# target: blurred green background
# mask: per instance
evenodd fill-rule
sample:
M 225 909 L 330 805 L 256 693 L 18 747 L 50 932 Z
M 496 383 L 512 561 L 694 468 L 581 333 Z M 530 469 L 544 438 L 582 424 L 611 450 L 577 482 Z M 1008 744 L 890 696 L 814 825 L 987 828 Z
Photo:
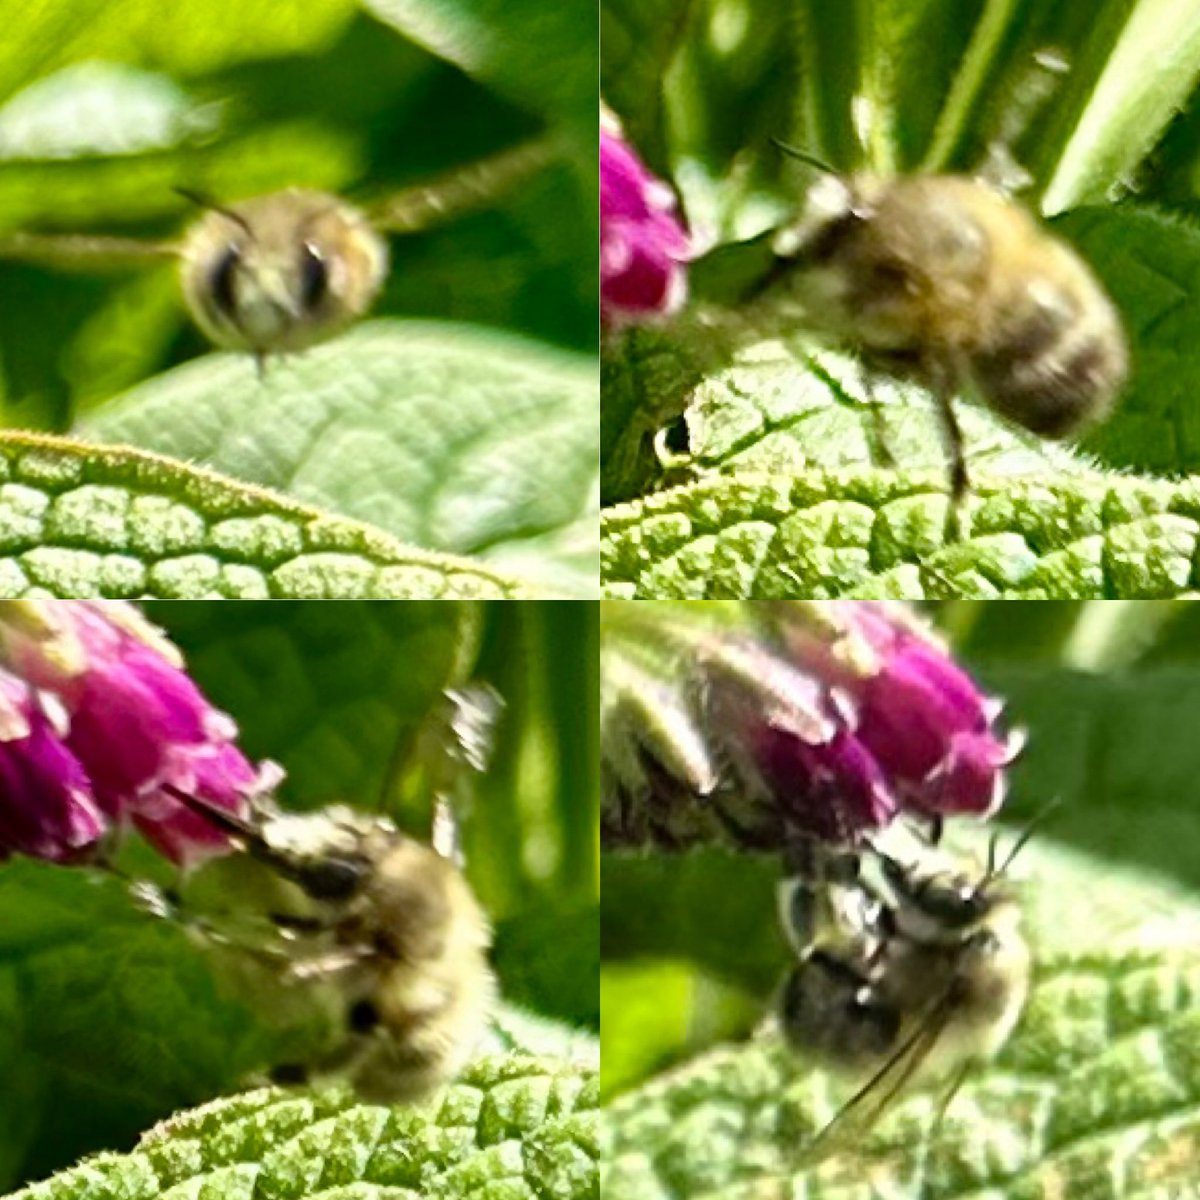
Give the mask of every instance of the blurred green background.
M 1105 947 L 1123 920 L 1144 921 L 1146 912 L 1117 913 L 1112 906 L 1132 905 L 1129 881 L 1153 885 L 1163 894 L 1200 900 L 1200 796 L 1200 607 L 1188 602 L 958 602 L 929 605 L 929 612 L 984 688 L 1006 701 L 1005 721 L 1028 731 L 1028 745 L 1013 770 L 1002 825 L 1016 829 L 1056 797 L 1062 804 L 1042 826 L 1028 857 L 1057 848 L 1080 855 L 1072 878 L 1087 882 L 1086 895 L 1054 895 L 1035 888 L 1028 924 L 1044 941 L 1052 931 L 1056 947 Z M 606 1095 L 615 1095 L 718 1041 L 745 1038 L 766 1013 L 790 954 L 776 926 L 773 861 L 704 849 L 679 856 L 604 854 L 601 948 L 602 1073 Z
M 492 768 L 478 782 L 463 828 L 468 875 L 496 926 L 495 958 L 504 1001 L 571 1028 L 594 1031 L 598 1026 L 597 610 L 589 604 L 364 603 L 334 601 L 242 604 L 156 602 L 145 607 L 183 648 L 193 674 L 213 702 L 236 718 L 247 754 L 277 760 L 289 771 L 281 796 L 290 807 L 307 808 L 338 801 L 391 812 L 402 826 L 423 837 L 428 833 L 428 795 L 423 796 L 413 737 L 446 686 L 479 680 L 497 689 L 505 701 Z M 44 1176 L 91 1150 L 128 1148 L 156 1119 L 236 1087 L 247 1072 L 279 1059 L 299 1034 L 280 1030 L 215 984 L 211 964 L 177 929 L 136 912 L 119 881 L 82 870 L 13 860 L 0 868 L 0 1190 Z
M 596 13 L 586 0 L 570 0 L 545 12 L 530 0 L 502 6 L 479 0 L 439 0 L 416 8 L 389 0 L 220 0 L 161 6 L 149 0 L 58 0 L 36 5 L 1 0 L 0 13 L 0 234 L 15 229 L 99 232 L 145 237 L 173 236 L 195 213 L 175 186 L 229 199 L 290 185 L 313 186 L 369 201 L 544 133 L 557 137 L 557 160 L 490 208 L 424 234 L 392 239 L 393 268 L 377 314 L 448 318 L 521 332 L 563 347 L 592 352 L 596 343 Z M 136 382 L 207 349 L 181 312 L 172 266 L 89 276 L 5 262 L 0 269 L 0 417 L 5 425 L 63 431 L 81 414 Z

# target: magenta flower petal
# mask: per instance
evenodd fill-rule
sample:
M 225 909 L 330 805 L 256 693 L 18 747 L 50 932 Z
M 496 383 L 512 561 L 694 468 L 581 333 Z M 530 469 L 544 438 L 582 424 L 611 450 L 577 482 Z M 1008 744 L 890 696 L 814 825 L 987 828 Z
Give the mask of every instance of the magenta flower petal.
M 230 742 L 216 744 L 178 745 L 171 747 L 162 762 L 162 774 L 157 786 L 141 795 L 131 811 L 134 824 L 161 853 L 175 861 L 190 861 L 228 849 L 228 838 L 201 816 L 186 808 L 161 788 L 165 783 L 234 812 L 243 811 L 247 797 L 261 791 L 260 774 Z
M 903 808 L 933 815 L 964 813 L 986 816 L 1003 800 L 1005 771 L 1020 749 L 1021 739 L 999 730 L 996 722 L 1001 708 L 915 619 L 909 610 L 887 603 L 842 601 L 775 609 L 793 663 L 818 675 L 846 697 L 856 736 L 878 762 Z
M 4 735 L 0 740 L 0 857 L 15 852 L 56 861 L 78 857 L 96 843 L 108 825 L 94 800 L 89 780 L 81 763 L 63 743 L 32 688 L 6 673 L 0 675 L 0 692 L 6 712 Z
M 601 276 L 601 313 L 606 325 L 612 326 L 671 313 L 679 308 L 687 294 L 685 265 L 691 254 L 690 240 L 676 216 L 671 190 L 647 170 L 634 151 L 615 134 L 603 129 L 600 136 Z
M 260 773 L 235 746 L 236 726 L 227 715 L 214 708 L 182 668 L 173 649 L 128 606 L 101 602 L 57 601 L 41 613 L 50 634 L 31 626 L 4 629 L 6 653 L 25 678 L 55 694 L 67 716 L 63 744 L 82 766 L 98 807 L 116 822 L 134 822 L 161 852 L 182 863 L 227 848 L 229 840 L 162 790 L 167 783 L 233 811 L 243 812 Z
M 774 798 L 788 827 L 828 842 L 851 842 L 865 832 L 885 826 L 895 816 L 898 806 L 882 769 L 864 745 L 848 732 L 839 733 L 829 743 L 813 745 L 791 733 L 768 727 L 759 730 L 754 751 L 758 769 Z
M 1011 739 L 992 733 L 992 703 L 946 654 L 915 637 L 901 635 L 878 675 L 865 683 L 860 698 L 860 736 L 912 806 L 933 813 L 990 813 L 1002 799 L 1002 773 L 1018 749 Z
M 989 816 L 1003 800 L 1007 770 L 1023 741 L 999 726 L 1000 703 L 981 689 L 909 608 L 891 602 L 778 602 L 753 607 L 758 630 L 751 636 L 722 608 L 713 618 L 685 617 L 668 608 L 660 623 L 648 618 L 629 652 L 635 662 L 645 651 L 639 643 L 661 641 L 658 687 L 675 689 L 665 706 L 630 670 L 620 670 L 621 650 L 601 662 L 607 716 L 601 740 L 605 784 L 601 822 L 607 844 L 692 845 L 715 834 L 747 849 L 786 848 L 796 836 L 852 846 L 899 817 Z M 702 790 L 685 768 L 698 758 L 712 766 Z

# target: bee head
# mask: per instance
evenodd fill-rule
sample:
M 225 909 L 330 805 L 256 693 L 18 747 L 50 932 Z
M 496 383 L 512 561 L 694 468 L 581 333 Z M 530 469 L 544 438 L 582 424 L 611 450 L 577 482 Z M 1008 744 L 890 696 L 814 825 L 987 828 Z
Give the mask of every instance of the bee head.
M 368 833 L 350 810 L 334 809 L 329 813 L 302 814 L 260 813 L 256 819 L 245 819 L 204 799 L 167 784 L 163 789 L 213 826 L 229 836 L 233 842 L 295 884 L 314 901 L 334 904 L 345 903 L 359 893 L 372 870 L 371 857 L 366 851 Z
M 193 315 L 206 334 L 218 345 L 262 354 L 302 349 L 331 335 L 366 310 L 380 287 L 386 267 L 386 246 L 359 212 L 330 194 L 291 188 L 229 207 L 206 204 L 208 211 L 185 237 L 182 253 L 184 291 Z
M 957 932 L 968 928 L 984 919 L 1001 897 L 994 887 L 995 879 L 988 875 L 973 878 L 964 873 L 939 869 L 929 873 L 922 873 L 887 855 L 880 855 L 885 880 L 898 902 L 901 913 L 908 912 L 914 918 L 923 918 L 935 928 Z

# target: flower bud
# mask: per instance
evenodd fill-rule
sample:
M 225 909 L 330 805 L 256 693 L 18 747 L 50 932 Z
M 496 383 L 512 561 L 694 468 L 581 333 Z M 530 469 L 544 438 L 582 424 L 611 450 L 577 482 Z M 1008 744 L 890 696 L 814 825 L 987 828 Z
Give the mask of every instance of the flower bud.
M 806 839 L 851 846 L 905 814 L 934 818 L 963 813 L 986 817 L 1002 802 L 1006 769 L 1022 741 L 997 729 L 1000 705 L 982 691 L 908 608 L 865 602 L 775 602 L 712 614 L 665 605 L 611 606 L 602 665 L 605 697 L 602 754 L 605 789 L 601 824 L 607 845 L 628 846 L 651 842 L 668 849 L 721 838 L 747 849 L 782 849 Z
M 690 256 L 690 240 L 675 214 L 675 198 L 667 185 L 653 176 L 617 131 L 602 126 L 600 135 L 601 289 L 601 311 L 605 326 L 613 327 L 676 312 L 686 297 L 686 263 Z

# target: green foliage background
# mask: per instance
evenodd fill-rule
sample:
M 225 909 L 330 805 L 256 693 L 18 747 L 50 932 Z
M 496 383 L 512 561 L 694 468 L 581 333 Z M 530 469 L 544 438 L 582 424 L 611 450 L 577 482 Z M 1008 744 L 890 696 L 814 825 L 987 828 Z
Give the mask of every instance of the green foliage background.
M 249 358 L 214 354 L 184 315 L 172 264 L 94 275 L 0 260 L 0 426 L 133 444 L 180 460 L 165 470 L 160 494 L 184 503 L 198 463 L 240 482 L 269 487 L 354 530 L 361 521 L 386 542 L 461 556 L 501 577 L 486 593 L 499 596 L 518 582 L 544 595 L 595 595 L 596 15 L 586 0 L 571 0 L 545 13 L 473 0 L 415 6 L 388 0 L 238 0 L 163 6 L 144 0 L 97 5 L 78 0 L 32 5 L 6 0 L 0 4 L 0 236 L 15 230 L 171 238 L 195 215 L 177 186 L 228 200 L 294 185 L 322 188 L 368 203 L 538 136 L 553 140 L 553 161 L 483 210 L 417 235 L 391 238 L 392 269 L 366 342 L 344 339 L 278 364 L 260 381 Z M 94 532 L 21 528 L 18 500 L 0 493 L 0 540 L 10 569 L 6 595 L 41 584 L 57 595 L 246 595 L 226 579 L 172 591 L 149 575 L 125 590 L 105 571 L 81 566 L 81 553 L 120 551 L 148 567 L 155 562 L 130 527 L 99 541 Z M 286 597 L 306 594 L 273 572 L 253 538 L 224 547 L 210 532 L 196 549 L 215 563 L 265 568 L 263 593 Z M 337 580 L 327 595 L 433 596 L 437 583 L 410 571 L 406 585 Z M 75 564 L 44 584 L 29 554 Z
M 900 470 L 888 465 L 867 406 L 859 363 L 791 330 L 780 340 L 768 297 L 745 325 L 718 336 L 687 312 L 672 326 L 631 331 L 606 347 L 602 423 L 605 583 L 611 595 L 645 597 L 898 595 L 925 597 L 1146 598 L 1177 596 L 1195 587 L 1198 524 L 1190 478 L 1197 470 L 1197 408 L 1194 401 L 1197 249 L 1200 5 L 1162 0 L 1107 0 L 1083 6 L 1028 0 L 858 0 L 841 5 L 818 0 L 664 0 L 650 5 L 604 0 L 602 87 L 647 161 L 677 187 L 692 230 L 714 251 L 692 269 L 693 304 L 714 314 L 760 270 L 763 232 L 792 212 L 813 171 L 779 153 L 772 137 L 801 146 L 843 172 L 972 171 L 999 138 L 1033 178 L 1022 198 L 1085 254 L 1121 309 L 1132 342 L 1133 374 L 1113 416 L 1070 451 L 1023 435 L 976 406 L 961 405 L 977 494 L 964 544 L 946 546 L 944 453 L 927 396 L 911 386 L 880 383 L 887 447 Z M 1053 49 L 1070 65 L 1041 107 L 1031 101 L 1035 52 Z M 692 458 L 663 472 L 650 450 L 651 437 L 664 426 Z
M 568 603 L 476 604 L 265 603 L 253 604 L 154 603 L 148 613 L 174 635 L 207 696 L 237 719 L 247 754 L 276 759 L 289 771 L 284 800 L 299 809 L 340 801 L 387 810 L 418 835 L 428 832 L 428 802 L 413 737 L 445 686 L 475 679 L 491 683 L 507 701 L 493 767 L 481 781 L 464 832 L 469 877 L 496 924 L 495 958 L 505 1002 L 560 1027 L 596 1032 L 598 903 L 596 736 L 597 619 L 594 606 Z M 249 1072 L 287 1057 L 310 1031 L 300 1017 L 279 1024 L 215 978 L 211 963 L 177 928 L 137 912 L 119 881 L 82 870 L 14 860 L 0 867 L 0 1060 L 0 1191 L 46 1175 L 95 1150 L 127 1150 L 147 1127 L 178 1109 L 238 1089 Z M 571 1075 L 572 1067 L 541 1063 L 499 1072 L 505 1078 Z M 164 867 L 148 853 L 133 857 L 132 869 L 161 877 Z M 531 1125 L 553 1116 L 554 1105 L 535 1121 L 527 1100 L 522 1110 Z M 555 1195 L 586 1196 L 563 1186 Z
M 1006 700 L 1005 720 L 1029 732 L 1001 818 L 1011 833 L 1055 797 L 1062 801 L 1017 863 L 1028 934 L 1035 949 L 1036 986 L 1017 1033 L 993 1066 L 966 1085 L 940 1134 L 932 1135 L 937 1085 L 916 1088 L 871 1136 L 818 1170 L 803 1169 L 801 1151 L 858 1081 L 837 1081 L 784 1052 L 774 1036 L 744 1042 L 766 1015 L 790 954 L 776 926 L 773 861 L 711 848 L 680 855 L 605 853 L 602 866 L 602 1079 L 609 1106 L 603 1193 L 618 1200 L 646 1197 L 899 1197 L 926 1200 L 978 1194 L 1009 1200 L 1066 1195 L 1082 1200 L 1195 1196 L 1200 1170 L 1200 1067 L 1196 1060 L 1200 901 L 1197 714 L 1200 710 L 1200 609 L 1179 602 L 989 603 L 957 601 L 935 606 L 932 614 L 986 690 Z M 966 822 L 965 845 L 979 852 L 985 835 Z

